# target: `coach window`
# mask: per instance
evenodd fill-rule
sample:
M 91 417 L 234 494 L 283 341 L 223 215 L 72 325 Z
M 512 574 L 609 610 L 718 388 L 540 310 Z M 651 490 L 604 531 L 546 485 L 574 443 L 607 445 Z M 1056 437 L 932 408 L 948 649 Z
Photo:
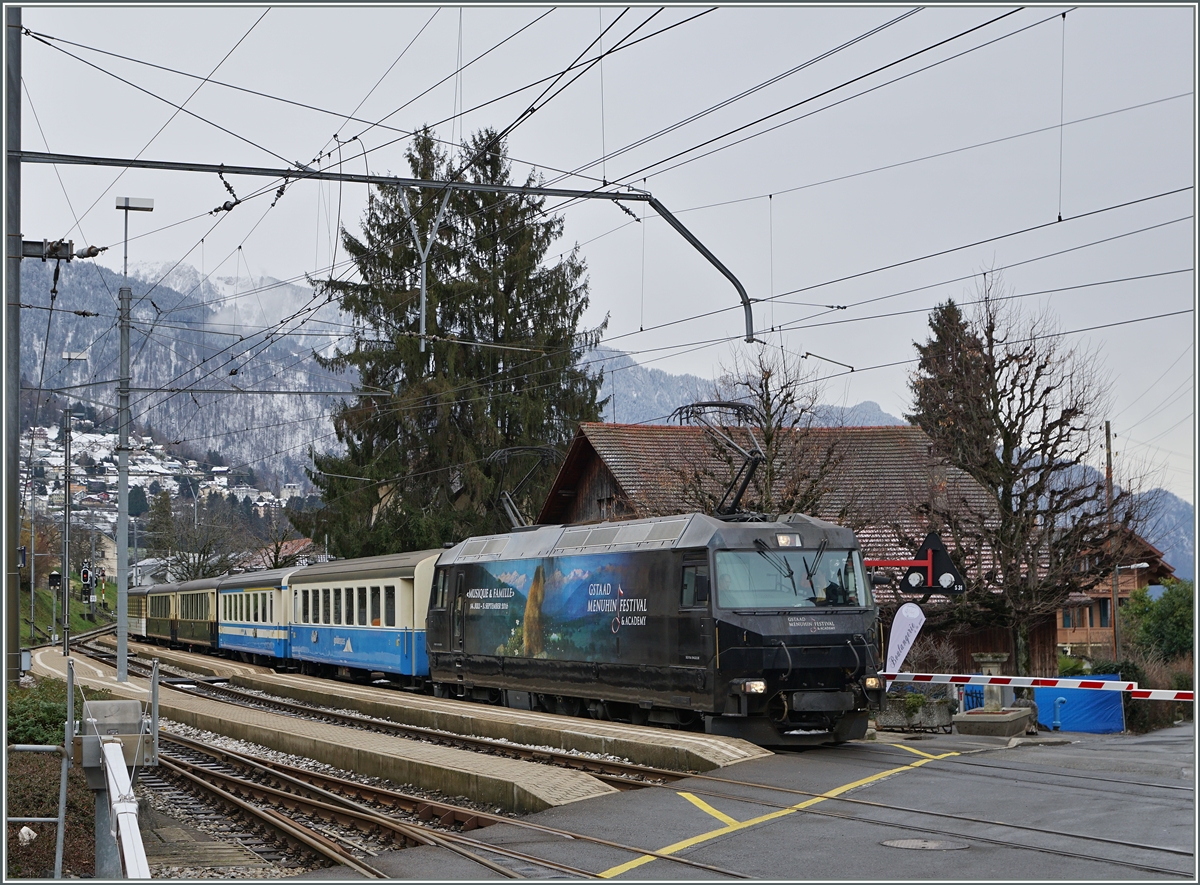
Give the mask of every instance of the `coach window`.
M 264 595 L 267 601 L 267 618 L 268 622 L 273 622 L 273 606 L 274 592 L 272 591 Z
M 360 625 L 367 625 L 369 622 L 367 616 L 368 612 L 367 607 L 367 587 L 359 587 L 357 590 L 357 600 L 358 608 L 357 623 Z
M 377 585 L 370 588 L 370 624 L 373 626 L 381 626 L 380 595 L 380 589 Z
M 683 569 L 683 579 L 680 604 L 682 608 L 707 607 L 710 593 L 710 585 L 709 568 L 707 564 L 686 564 Z
M 252 622 L 259 622 L 259 593 L 255 593 L 251 594 L 252 598 L 252 607 L 251 618 Z
M 301 606 L 301 612 L 300 619 L 301 623 L 309 623 L 310 602 L 309 589 L 304 589 L 299 594 Z
M 321 589 L 322 601 L 321 623 L 327 625 L 331 623 L 331 591 L 327 588 Z
M 395 588 L 387 585 L 384 589 L 384 625 L 388 627 L 396 627 L 395 608 Z
M 342 608 L 343 596 L 341 588 L 334 588 L 333 593 L 333 604 L 332 623 L 336 625 L 342 624 Z

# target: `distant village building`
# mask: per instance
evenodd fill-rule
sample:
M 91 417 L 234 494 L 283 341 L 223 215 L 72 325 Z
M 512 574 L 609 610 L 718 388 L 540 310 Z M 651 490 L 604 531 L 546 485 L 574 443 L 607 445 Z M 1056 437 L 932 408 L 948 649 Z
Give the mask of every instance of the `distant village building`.
M 260 491 L 252 486 L 246 485 L 238 485 L 229 490 L 229 494 L 233 495 L 236 500 L 240 503 L 248 498 L 253 502 L 257 500 L 260 495 Z

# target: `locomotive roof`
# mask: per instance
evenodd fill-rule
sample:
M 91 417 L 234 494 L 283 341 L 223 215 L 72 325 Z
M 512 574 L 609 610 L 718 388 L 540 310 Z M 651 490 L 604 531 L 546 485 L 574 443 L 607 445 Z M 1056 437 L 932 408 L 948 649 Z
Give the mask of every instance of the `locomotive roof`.
M 784 532 L 800 534 L 802 547 L 817 547 L 823 540 L 834 548 L 856 548 L 858 544 L 851 530 L 825 521 L 799 514 L 782 515 L 776 522 L 728 522 L 700 513 L 578 525 L 549 525 L 523 531 L 471 538 L 442 553 L 438 566 L 464 563 L 618 551 L 715 547 L 750 548 L 757 537 L 774 544 L 773 534 Z
M 426 559 L 441 554 L 441 549 L 424 550 L 356 559 L 338 560 L 310 565 L 293 574 L 289 583 L 294 585 L 330 580 L 352 575 L 356 579 L 369 579 L 374 577 L 395 576 L 411 578 L 417 565 Z

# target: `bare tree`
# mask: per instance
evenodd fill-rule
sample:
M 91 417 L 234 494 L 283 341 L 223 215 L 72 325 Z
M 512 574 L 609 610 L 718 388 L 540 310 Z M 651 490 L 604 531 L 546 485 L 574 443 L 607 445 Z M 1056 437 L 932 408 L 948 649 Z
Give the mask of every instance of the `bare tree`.
M 993 624 L 1011 630 L 1017 673 L 1029 674 L 1031 666 L 1029 636 L 1032 625 L 1061 607 L 1069 593 L 1089 589 L 1109 576 L 1121 552 L 1115 544 L 1140 527 L 1141 516 L 1130 478 L 1115 497 L 1112 522 L 1107 514 L 1105 476 L 1091 466 L 1103 457 L 1103 417 L 1108 405 L 1109 382 L 1096 352 L 1070 344 L 1047 312 L 1029 314 L 1011 305 L 997 273 L 988 273 L 979 287 L 978 301 L 971 316 L 939 327 L 945 312 L 930 319 L 935 338 L 918 348 L 923 358 L 909 382 L 916 401 L 916 420 L 934 440 L 936 452 L 972 477 L 984 494 L 938 493 L 921 506 L 930 523 L 948 533 L 969 581 L 968 593 L 957 602 Z M 951 342 L 970 351 L 963 359 L 947 360 L 939 345 Z
M 841 522 L 848 514 L 850 498 L 842 494 L 834 505 L 833 478 L 844 456 L 845 442 L 834 428 L 820 427 L 818 408 L 823 389 L 814 372 L 806 369 L 800 360 L 762 344 L 752 355 L 740 350 L 734 351 L 731 368 L 724 367 L 713 388 L 714 401 L 743 404 L 754 419 L 743 426 L 723 426 L 719 428 L 742 448 L 763 457 L 742 500 L 742 509 L 767 514 L 794 512 L 816 514 Z M 677 470 L 684 482 L 685 496 L 690 505 L 710 513 L 721 499 L 744 460 L 741 454 L 715 437 L 705 451 L 685 458 L 685 465 Z
M 177 502 L 173 512 L 173 547 L 166 553 L 172 579 L 180 582 L 219 576 L 229 571 L 248 534 L 238 507 L 221 499 L 220 495 L 210 495 L 200 507 L 199 502 Z
M 264 516 L 261 535 L 265 545 L 253 555 L 252 565 L 270 569 L 285 568 L 296 564 L 299 559 L 301 551 L 291 542 L 298 540 L 300 536 L 293 527 L 286 508 L 273 506 Z

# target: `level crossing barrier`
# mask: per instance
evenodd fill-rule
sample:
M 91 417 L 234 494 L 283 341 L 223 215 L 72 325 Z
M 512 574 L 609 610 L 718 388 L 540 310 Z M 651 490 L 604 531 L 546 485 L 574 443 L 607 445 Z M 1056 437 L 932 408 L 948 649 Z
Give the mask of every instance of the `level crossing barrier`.
M 1137 699 L 1194 702 L 1194 691 L 1140 689 L 1136 682 L 1080 679 L 1076 678 L 1057 678 L 948 674 L 906 673 L 883 673 L 883 677 L 890 683 L 948 684 L 957 685 L 989 685 L 1015 687 L 1081 689 L 1128 692 L 1132 698 Z

